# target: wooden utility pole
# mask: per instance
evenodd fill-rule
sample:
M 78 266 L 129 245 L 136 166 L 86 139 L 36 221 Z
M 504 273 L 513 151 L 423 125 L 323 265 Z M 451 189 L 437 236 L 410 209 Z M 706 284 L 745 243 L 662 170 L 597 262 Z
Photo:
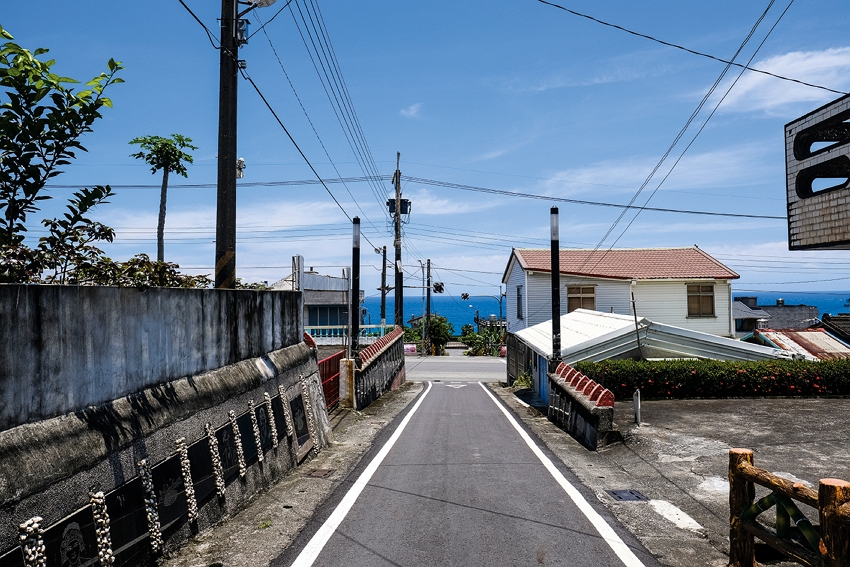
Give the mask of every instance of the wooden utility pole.
M 234 288 L 236 279 L 236 182 L 238 55 L 237 32 L 237 0 L 222 0 L 220 66 L 219 122 L 218 139 L 217 200 L 215 259 L 215 288 Z
M 404 324 L 403 291 L 404 284 L 403 279 L 404 274 L 402 268 L 402 255 L 401 250 L 402 246 L 401 225 L 401 182 L 400 184 L 401 173 L 399 168 L 400 162 L 400 152 L 397 152 L 397 168 L 394 174 L 393 179 L 395 190 L 395 213 L 394 217 L 395 227 L 395 235 L 394 239 L 395 253 L 395 260 L 394 264 L 395 268 L 395 325 L 402 328 Z

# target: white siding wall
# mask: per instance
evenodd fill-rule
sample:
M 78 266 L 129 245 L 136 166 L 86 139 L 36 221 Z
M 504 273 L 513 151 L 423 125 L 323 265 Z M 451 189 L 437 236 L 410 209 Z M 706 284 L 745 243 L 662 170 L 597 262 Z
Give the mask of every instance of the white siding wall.
M 630 298 L 630 281 L 610 280 L 591 278 L 578 278 L 561 275 L 561 313 L 565 314 L 567 310 L 567 287 L 572 285 L 591 286 L 595 287 L 596 303 L 596 311 L 610 313 L 612 309 L 614 313 L 631 315 Z M 526 322 L 528 326 L 534 325 L 551 319 L 551 273 L 534 273 L 527 277 L 529 291 L 528 298 L 528 315 Z
M 527 301 L 526 278 L 525 273 L 520 266 L 515 260 L 512 271 L 509 274 L 507 282 L 505 304 L 506 302 L 506 319 L 508 332 L 516 332 L 527 327 L 527 311 L 528 305 Z M 517 286 L 522 286 L 522 297 L 524 305 L 522 307 L 523 319 L 517 319 Z
M 644 281 L 636 283 L 633 289 L 636 300 L 637 317 L 645 317 L 653 321 L 722 336 L 734 336 L 734 330 L 731 326 L 730 283 L 723 281 L 718 281 L 714 283 L 715 317 L 687 317 L 687 281 Z

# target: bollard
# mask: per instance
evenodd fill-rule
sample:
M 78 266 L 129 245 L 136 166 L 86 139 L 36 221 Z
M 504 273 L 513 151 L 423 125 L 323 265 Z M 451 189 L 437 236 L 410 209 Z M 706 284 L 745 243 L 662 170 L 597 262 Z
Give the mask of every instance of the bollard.
M 641 409 L 640 390 L 636 389 L 633 395 L 634 417 L 636 425 L 641 425 Z

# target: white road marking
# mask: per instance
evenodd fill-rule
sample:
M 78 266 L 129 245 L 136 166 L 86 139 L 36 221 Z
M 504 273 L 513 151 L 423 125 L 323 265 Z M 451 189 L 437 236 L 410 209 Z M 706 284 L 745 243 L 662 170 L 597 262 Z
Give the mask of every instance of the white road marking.
M 595 511 L 581 494 L 563 475 L 530 437 L 521 427 L 505 407 L 499 403 L 483 382 L 478 382 L 485 392 L 504 415 L 528 446 L 580 510 L 587 518 L 620 559 L 626 567 L 646 567 L 625 544 L 608 523 Z
M 673 523 L 679 528 L 691 531 L 700 531 L 704 529 L 702 526 L 686 513 L 668 501 L 660 500 L 650 500 L 649 504 L 653 509 L 663 517 Z
M 462 388 L 466 386 L 465 384 L 450 384 L 446 386 L 452 388 Z
M 428 387 L 409 413 L 405 417 L 396 430 L 348 491 L 330 516 L 314 535 L 293 563 L 291 567 L 311 567 L 333 534 L 346 516 L 369 481 L 389 452 L 433 386 L 429 380 Z

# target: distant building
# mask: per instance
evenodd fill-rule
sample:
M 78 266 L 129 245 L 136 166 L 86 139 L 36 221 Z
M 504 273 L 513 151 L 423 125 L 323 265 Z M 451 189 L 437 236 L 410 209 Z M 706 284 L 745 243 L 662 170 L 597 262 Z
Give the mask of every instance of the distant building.
M 730 337 L 735 337 L 735 326 L 732 316 L 731 280 L 738 279 L 739 275 L 694 245 L 688 248 L 626 249 L 599 250 L 569 249 L 560 250 L 561 296 L 561 313 L 566 314 L 580 308 L 602 312 L 635 316 L 632 306 L 633 297 L 637 317 L 697 331 Z M 507 286 L 507 331 L 513 333 L 551 319 L 551 258 L 549 249 L 515 249 L 511 253 L 502 280 Z
M 342 277 L 322 275 L 310 268 L 305 271 L 303 257 L 299 256 L 293 256 L 293 270 L 290 275 L 271 285 L 272 289 L 281 290 L 299 290 L 303 292 L 304 305 L 303 310 L 304 327 L 347 327 L 348 323 L 349 289 L 349 279 L 344 269 Z M 365 298 L 365 292 L 360 289 L 360 299 L 361 305 Z M 361 324 L 363 316 L 361 308 Z
M 758 298 L 750 296 L 748 297 L 734 297 L 735 301 L 740 301 L 745 304 L 750 308 L 762 311 L 769 315 L 769 326 L 773 329 L 805 329 L 811 327 L 819 322 L 819 311 L 816 306 L 798 305 L 786 305 L 783 299 L 777 299 L 775 305 L 758 305 Z
M 770 315 L 765 311 L 758 309 L 753 301 L 751 306 L 741 300 L 754 300 L 757 298 L 744 298 L 736 297 L 733 303 L 732 308 L 733 318 L 735 322 L 735 326 L 736 336 L 740 338 L 749 334 L 758 329 L 767 328 L 769 325 Z

